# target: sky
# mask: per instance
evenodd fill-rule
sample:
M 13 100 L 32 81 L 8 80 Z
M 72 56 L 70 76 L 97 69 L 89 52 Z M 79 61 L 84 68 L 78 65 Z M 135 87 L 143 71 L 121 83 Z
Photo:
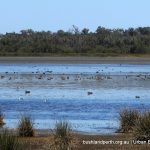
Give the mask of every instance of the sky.
M 60 29 L 67 31 L 74 25 L 78 26 L 80 30 L 85 27 L 90 29 L 90 31 L 95 31 L 98 26 L 102 26 L 108 28 L 123 28 L 125 29 L 131 27 L 137 27 L 150 26 L 150 0 L 0 0 L 0 33 L 13 32 L 18 32 L 23 29 L 32 29 L 36 31 L 50 31 L 54 32 Z

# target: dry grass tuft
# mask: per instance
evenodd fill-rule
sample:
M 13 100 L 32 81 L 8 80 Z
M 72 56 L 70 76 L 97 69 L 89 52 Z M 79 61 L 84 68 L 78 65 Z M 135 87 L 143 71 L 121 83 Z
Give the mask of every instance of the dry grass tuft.
M 35 133 L 33 125 L 33 122 L 30 117 L 22 116 L 20 120 L 19 119 L 18 132 L 19 136 L 24 137 L 32 137 L 36 134 Z
M 125 109 L 119 113 L 120 126 L 120 130 L 119 128 L 118 132 L 125 133 L 129 133 L 133 132 L 133 128 L 135 127 L 136 122 L 140 115 L 138 111 L 137 110 L 133 110 Z

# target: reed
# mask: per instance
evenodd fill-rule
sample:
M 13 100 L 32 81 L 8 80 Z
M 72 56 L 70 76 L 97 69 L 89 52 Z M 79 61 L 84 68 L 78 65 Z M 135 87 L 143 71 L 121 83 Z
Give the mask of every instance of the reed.
M 57 122 L 55 126 L 55 128 L 53 132 L 54 140 L 53 148 L 59 150 L 71 150 L 73 145 L 72 146 L 73 139 L 72 134 L 72 130 L 71 126 L 68 122 L 64 121 L 59 121 L 61 122 Z
M 150 110 L 145 112 L 137 119 L 139 120 L 137 120 L 134 128 L 134 132 L 133 133 L 136 140 L 146 141 L 150 140 Z
M 128 133 L 133 132 L 133 128 L 135 127 L 136 122 L 140 115 L 138 111 L 136 110 L 125 109 L 119 113 L 120 128 L 118 131 L 122 133 Z
M 9 132 L 6 130 L 5 130 L 1 132 L 0 135 L 0 150 L 23 150 L 23 145 L 14 134 Z
M 18 130 L 18 132 L 19 136 L 24 137 L 33 137 L 35 134 L 33 123 L 33 121 L 30 117 L 24 116 L 23 115 L 19 121 Z

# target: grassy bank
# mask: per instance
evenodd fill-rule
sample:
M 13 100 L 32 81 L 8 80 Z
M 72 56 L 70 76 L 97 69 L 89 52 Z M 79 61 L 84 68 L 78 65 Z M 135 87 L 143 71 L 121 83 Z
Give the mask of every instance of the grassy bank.
M 32 56 L 36 57 L 37 56 L 51 56 L 49 57 L 53 56 L 57 56 L 59 57 L 64 56 L 62 57 L 67 56 L 65 57 L 70 56 L 87 56 L 91 57 L 89 56 L 94 57 L 110 57 L 108 56 L 113 57 L 150 57 L 150 54 L 128 54 L 112 53 L 0 53 L 1 58 L 3 56 L 9 57 L 10 56 L 28 57 Z
M 21 56 L 19 57 L 23 56 L 21 57 L 36 56 L 34 57 L 39 56 L 44 56 L 42 57 L 47 56 L 57 56 L 61 57 L 62 56 L 67 56 L 65 57 L 70 56 L 90 56 L 88 57 L 93 56 L 106 57 L 111 56 L 115 56 L 113 57 L 118 56 L 125 56 L 125 55 L 110 53 L 0 53 L 0 56 Z

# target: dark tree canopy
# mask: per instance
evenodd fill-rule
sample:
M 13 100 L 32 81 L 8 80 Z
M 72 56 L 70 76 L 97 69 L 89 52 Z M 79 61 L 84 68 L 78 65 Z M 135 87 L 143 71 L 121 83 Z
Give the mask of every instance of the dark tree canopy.
M 34 55 L 39 53 L 42 54 L 46 53 L 57 54 L 81 54 L 79 53 L 86 54 L 95 54 L 102 53 L 111 54 L 109 53 L 116 54 L 141 54 L 150 53 L 150 27 L 144 27 L 124 29 L 109 29 L 99 26 L 95 32 L 90 32 L 89 29 L 85 28 L 80 31 L 77 26 L 73 26 L 73 28 L 68 31 L 59 30 L 56 32 L 44 31 L 38 32 L 31 29 L 25 30 L 21 30 L 20 33 L 12 33 L 0 34 L 0 54 L 8 54 L 8 55 L 12 53 L 17 54 L 23 54 L 25 53 Z

